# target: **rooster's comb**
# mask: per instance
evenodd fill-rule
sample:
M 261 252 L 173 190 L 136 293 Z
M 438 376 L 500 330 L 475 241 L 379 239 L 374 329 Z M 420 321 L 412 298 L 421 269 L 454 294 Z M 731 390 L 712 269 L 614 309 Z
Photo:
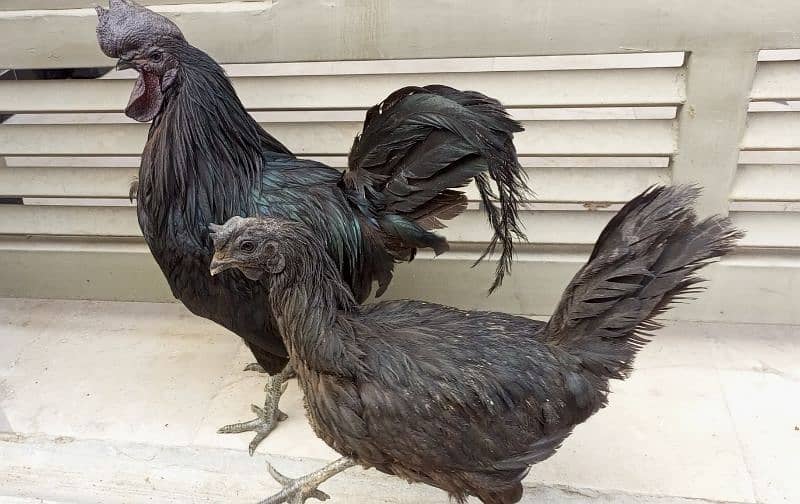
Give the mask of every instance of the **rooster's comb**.
M 130 50 L 140 48 L 162 37 L 174 38 L 184 40 L 183 35 L 178 27 L 169 19 L 135 3 L 131 0 L 109 0 L 109 8 L 96 7 L 98 18 L 97 37 L 101 50 L 109 57 L 117 58 Z

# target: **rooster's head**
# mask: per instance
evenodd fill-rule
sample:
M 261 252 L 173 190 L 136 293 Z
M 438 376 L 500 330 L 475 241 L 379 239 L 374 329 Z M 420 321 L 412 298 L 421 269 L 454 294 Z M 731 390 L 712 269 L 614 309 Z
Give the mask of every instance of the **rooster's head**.
M 101 49 L 107 56 L 118 59 L 117 69 L 134 68 L 139 74 L 125 111 L 126 115 L 138 121 L 145 122 L 152 120 L 160 111 L 164 94 L 176 80 L 179 68 L 178 51 L 187 45 L 184 37 L 179 28 L 169 19 L 141 6 L 130 0 L 109 0 L 109 8 L 96 7 L 98 16 L 97 37 Z

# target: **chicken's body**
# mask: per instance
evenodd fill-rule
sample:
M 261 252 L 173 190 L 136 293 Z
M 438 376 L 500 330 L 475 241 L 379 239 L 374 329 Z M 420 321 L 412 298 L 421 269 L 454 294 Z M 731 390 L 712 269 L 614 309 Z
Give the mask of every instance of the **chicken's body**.
M 350 379 L 320 370 L 320 364 L 309 364 L 299 358 L 292 361 L 306 398 L 308 415 L 317 435 L 339 452 L 363 465 L 413 481 L 428 483 L 456 496 L 476 495 L 488 503 L 514 502 L 521 489 L 518 483 L 528 470 L 528 465 L 551 455 L 576 424 L 582 422 L 602 404 L 605 395 L 591 384 L 593 379 L 576 358 L 542 340 L 544 323 L 503 313 L 466 311 L 420 301 L 396 301 L 371 305 L 361 314 L 336 322 L 349 325 L 345 328 L 333 326 L 332 331 L 353 333 L 353 351 L 343 359 L 359 363 L 363 370 Z M 566 385 L 571 381 L 582 384 L 577 397 Z M 522 457 L 525 462 L 513 462 L 513 457 Z
M 211 267 L 215 273 L 233 267 L 263 272 L 262 280 L 270 283 L 269 301 L 305 395 L 308 414 L 316 433 L 337 451 L 360 465 L 441 488 L 460 501 L 472 494 L 487 504 L 513 504 L 522 497 L 521 481 L 532 465 L 551 456 L 573 429 L 607 403 L 610 379 L 623 379 L 630 373 L 635 355 L 658 325 L 653 319 L 673 302 L 696 289 L 701 279 L 693 274 L 710 260 L 730 252 L 740 234 L 726 218 L 716 217 L 698 222 L 692 208 L 698 190 L 685 187 L 657 188 L 647 191 L 624 206 L 600 235 L 588 263 L 579 271 L 565 291 L 556 312 L 547 324 L 503 313 L 470 311 L 418 301 L 392 301 L 359 308 L 331 263 L 325 260 L 318 238 L 304 225 L 273 220 L 237 219 L 216 230 L 214 237 L 217 250 Z M 253 251 L 242 253 L 242 242 L 260 243 Z

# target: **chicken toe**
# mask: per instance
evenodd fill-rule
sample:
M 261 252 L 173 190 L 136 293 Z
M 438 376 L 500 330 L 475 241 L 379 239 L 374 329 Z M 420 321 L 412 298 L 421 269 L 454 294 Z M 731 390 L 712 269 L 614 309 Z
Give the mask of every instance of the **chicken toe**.
M 243 370 L 244 371 L 253 371 L 257 372 L 261 374 L 265 374 L 267 373 L 265 369 L 259 363 L 255 362 L 247 365 Z
M 279 422 L 286 419 L 287 415 L 279 409 L 279 402 L 287 386 L 286 380 L 292 376 L 293 371 L 288 364 L 285 369 L 269 379 L 265 388 L 266 395 L 263 409 L 256 405 L 251 405 L 251 410 L 256 414 L 256 418 L 249 421 L 227 425 L 220 428 L 217 432 L 223 434 L 251 432 L 257 433 L 249 445 L 249 452 L 251 457 L 258 446 L 277 426 Z M 245 370 L 257 370 L 251 364 Z
M 311 498 L 323 501 L 330 499 L 330 496 L 316 488 L 328 479 L 354 465 L 354 461 L 347 457 L 343 457 L 316 471 L 295 479 L 289 478 L 280 473 L 268 463 L 267 468 L 271 476 L 283 487 L 281 491 L 266 499 L 259 502 L 259 504 L 304 504 L 306 500 Z

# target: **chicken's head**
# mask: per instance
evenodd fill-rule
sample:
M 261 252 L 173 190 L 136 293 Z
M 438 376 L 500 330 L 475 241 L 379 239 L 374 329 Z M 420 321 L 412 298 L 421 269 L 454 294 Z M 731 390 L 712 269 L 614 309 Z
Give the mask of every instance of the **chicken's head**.
M 251 218 L 233 217 L 223 225 L 211 224 L 209 227 L 214 245 L 215 251 L 210 267 L 210 272 L 213 277 L 225 270 L 233 268 L 239 269 L 244 275 L 252 280 L 258 280 L 265 274 L 273 275 L 282 273 L 286 267 L 286 256 L 298 257 L 297 251 L 291 249 L 298 243 L 298 231 L 302 234 L 301 225 L 280 219 L 270 218 Z
M 134 68 L 139 74 L 125 111 L 128 116 L 138 121 L 145 122 L 152 120 L 160 111 L 165 92 L 175 82 L 179 68 L 178 52 L 188 45 L 179 28 L 169 19 L 141 6 L 130 0 L 109 0 L 109 8 L 96 7 L 98 17 L 97 38 L 101 49 L 107 56 L 118 59 L 117 69 Z

